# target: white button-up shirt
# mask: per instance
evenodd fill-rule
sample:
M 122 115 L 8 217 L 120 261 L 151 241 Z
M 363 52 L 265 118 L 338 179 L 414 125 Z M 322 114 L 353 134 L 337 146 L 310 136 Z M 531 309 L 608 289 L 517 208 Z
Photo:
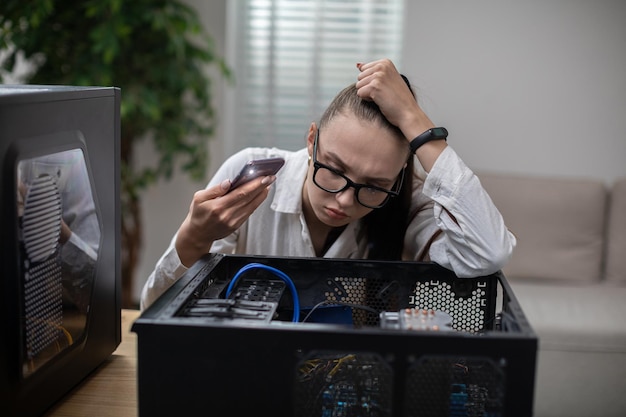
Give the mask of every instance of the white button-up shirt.
M 501 269 L 509 258 L 516 243 L 515 238 L 507 229 L 499 212 L 473 172 L 467 167 L 452 148 L 447 146 L 427 175 L 416 160 L 411 220 L 405 234 L 403 260 L 430 260 L 452 270 L 460 277 L 471 277 L 491 274 Z M 249 160 L 279 156 L 285 158 L 285 163 L 272 186 L 268 197 L 239 229 L 230 235 L 213 243 L 210 252 L 230 254 L 311 257 L 316 256 L 302 208 L 302 190 L 308 167 L 308 152 L 305 148 L 295 152 L 272 148 L 247 148 L 231 156 L 218 170 L 207 187 L 211 187 L 237 175 L 241 167 Z M 181 262 L 174 247 L 175 235 L 142 289 L 141 308 L 145 308 L 170 287 L 187 269 Z M 325 253 L 324 258 L 346 258 L 363 259 L 367 257 L 367 241 L 360 233 L 362 221 L 355 221 L 348 225 Z

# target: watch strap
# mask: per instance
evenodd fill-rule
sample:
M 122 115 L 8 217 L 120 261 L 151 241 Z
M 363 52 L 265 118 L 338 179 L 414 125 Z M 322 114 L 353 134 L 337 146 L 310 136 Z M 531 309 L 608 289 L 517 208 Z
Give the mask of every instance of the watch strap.
M 435 140 L 447 140 L 448 132 L 446 128 L 442 127 L 436 127 L 427 130 L 413 139 L 410 143 L 410 147 L 411 153 L 415 153 L 416 150 L 424 144 L 430 141 Z

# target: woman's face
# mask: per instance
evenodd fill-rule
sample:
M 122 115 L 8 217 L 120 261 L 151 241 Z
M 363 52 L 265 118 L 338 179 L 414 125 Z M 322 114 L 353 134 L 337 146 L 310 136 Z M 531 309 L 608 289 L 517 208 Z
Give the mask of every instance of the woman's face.
M 336 117 L 319 132 L 316 157 L 317 161 L 332 168 L 347 177 L 355 183 L 371 185 L 392 190 L 401 171 L 405 166 L 408 155 L 408 146 L 396 137 L 390 130 L 375 124 L 344 115 L 340 115 Z M 312 212 L 319 221 L 328 226 L 335 227 L 343 226 L 368 214 L 372 209 L 362 205 L 357 201 L 354 188 L 350 187 L 338 193 L 330 193 L 321 189 L 313 182 L 314 166 L 311 160 L 308 170 L 303 192 L 303 202 L 306 212 Z M 315 137 L 317 133 L 317 127 L 313 124 L 309 131 L 307 142 L 309 154 L 313 159 Z

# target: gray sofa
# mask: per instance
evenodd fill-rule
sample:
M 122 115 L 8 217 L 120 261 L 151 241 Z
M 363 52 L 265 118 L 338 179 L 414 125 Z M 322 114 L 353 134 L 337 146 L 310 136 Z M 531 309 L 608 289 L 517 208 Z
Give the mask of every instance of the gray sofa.
M 509 228 L 518 237 L 518 245 L 511 260 L 503 271 L 539 339 L 535 400 L 535 416 L 599 417 L 626 416 L 626 178 L 609 185 L 601 181 L 569 178 L 551 178 L 484 173 L 477 173 L 483 185 L 501 212 Z

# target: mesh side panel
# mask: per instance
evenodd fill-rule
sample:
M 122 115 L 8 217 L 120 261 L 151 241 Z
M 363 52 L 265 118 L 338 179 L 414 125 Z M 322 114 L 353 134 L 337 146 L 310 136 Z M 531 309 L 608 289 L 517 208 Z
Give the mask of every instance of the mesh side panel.
M 36 356 L 46 348 L 57 341 L 62 329 L 62 277 L 61 268 L 58 258 L 59 239 L 61 226 L 61 201 L 57 185 L 53 177 L 46 175 L 34 179 L 28 189 L 24 203 L 24 210 L 22 222 L 24 247 L 28 260 L 25 264 L 26 270 L 24 276 L 24 304 L 26 339 L 26 355 L 30 359 Z
M 61 335 L 62 317 L 62 306 L 61 301 L 62 297 L 61 268 L 55 257 L 54 257 L 30 269 L 28 273 L 29 278 L 25 283 L 25 292 L 26 342 L 27 356 L 30 360 L 51 344 L 56 342 Z
M 393 373 L 388 365 L 379 355 L 371 353 L 326 352 L 313 352 L 298 364 L 294 393 L 295 415 L 300 417 L 365 416 L 378 417 L 391 416 L 392 410 L 391 398 Z
M 439 281 L 427 281 L 425 282 L 416 282 L 414 291 L 415 301 L 415 307 L 420 308 L 439 310 L 447 312 L 453 319 L 452 328 L 459 331 L 476 332 L 482 330 L 485 326 L 485 308 L 487 304 L 486 292 L 479 282 L 475 289 L 470 288 L 454 289 L 450 283 Z
M 479 281 L 463 281 L 449 282 L 440 280 L 416 281 L 407 299 L 400 299 L 399 292 L 393 286 L 393 282 L 385 279 L 377 279 L 357 277 L 345 277 L 341 276 L 328 281 L 329 288 L 324 295 L 326 300 L 330 302 L 350 303 L 368 306 L 378 311 L 396 311 L 406 307 L 439 310 L 446 312 L 453 318 L 452 328 L 459 331 L 476 332 L 485 329 L 488 302 L 487 283 Z M 353 309 L 353 318 L 355 326 L 379 326 L 379 315 L 362 310 Z
M 504 370 L 488 358 L 474 357 L 454 358 L 450 357 L 424 356 L 414 363 L 408 370 L 406 382 L 406 416 L 433 417 L 445 416 L 454 417 L 461 416 L 466 417 L 483 416 L 497 417 L 502 415 L 505 395 L 504 390 Z
M 53 177 L 46 175 L 35 179 L 28 189 L 25 199 L 22 224 L 24 245 L 30 262 L 39 262 L 43 261 L 53 254 L 57 249 L 61 226 L 61 201 L 57 185 Z
M 332 302 L 348 303 L 360 305 L 367 305 L 374 308 L 376 307 L 368 304 L 367 297 L 367 280 L 364 278 L 336 277 L 333 281 L 329 280 L 329 284 L 330 290 L 325 292 L 324 296 L 327 301 Z M 352 309 L 353 322 L 356 328 L 366 325 L 374 325 L 377 319 L 376 315 L 373 315 L 362 310 Z

